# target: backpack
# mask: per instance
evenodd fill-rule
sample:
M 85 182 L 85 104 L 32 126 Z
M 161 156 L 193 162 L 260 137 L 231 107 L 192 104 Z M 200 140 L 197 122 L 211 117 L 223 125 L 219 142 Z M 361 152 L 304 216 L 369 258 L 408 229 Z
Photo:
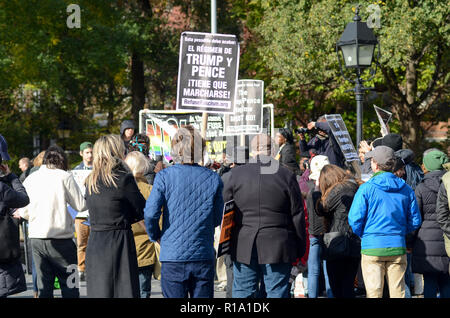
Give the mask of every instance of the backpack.
M 19 258 L 21 256 L 20 243 L 19 224 L 19 220 L 12 217 L 8 212 L 3 212 L 5 213 L 0 213 L 0 263 L 8 263 L 14 260 Z

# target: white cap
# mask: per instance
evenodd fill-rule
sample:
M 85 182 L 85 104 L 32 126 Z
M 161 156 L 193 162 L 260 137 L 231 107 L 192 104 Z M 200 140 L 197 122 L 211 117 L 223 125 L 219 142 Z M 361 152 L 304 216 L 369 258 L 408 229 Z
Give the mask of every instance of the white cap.
M 314 180 L 318 180 L 322 169 L 325 165 L 330 164 L 330 163 L 327 156 L 321 155 L 317 155 L 312 158 L 310 165 L 311 174 L 309 175 L 309 179 Z

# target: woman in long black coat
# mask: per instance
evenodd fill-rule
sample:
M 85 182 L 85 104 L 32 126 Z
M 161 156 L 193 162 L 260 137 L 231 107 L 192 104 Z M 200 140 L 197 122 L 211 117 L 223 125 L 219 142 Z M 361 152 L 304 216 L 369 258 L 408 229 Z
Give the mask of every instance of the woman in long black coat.
M 118 135 L 107 135 L 99 138 L 94 145 L 93 152 L 93 170 L 86 181 L 86 200 L 90 216 L 91 229 L 86 252 L 86 270 L 87 296 L 91 298 L 125 298 L 132 297 L 139 298 L 140 292 L 136 249 L 131 224 L 143 220 L 143 211 L 146 201 L 138 189 L 134 177 L 122 160 L 125 152 L 123 144 Z

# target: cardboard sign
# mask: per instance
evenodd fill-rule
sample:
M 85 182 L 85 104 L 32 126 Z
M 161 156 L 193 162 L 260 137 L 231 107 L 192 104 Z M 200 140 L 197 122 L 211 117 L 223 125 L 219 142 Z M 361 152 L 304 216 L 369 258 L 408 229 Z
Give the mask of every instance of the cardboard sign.
M 347 162 L 356 161 L 360 160 L 347 129 L 345 124 L 340 114 L 335 114 L 331 115 L 324 115 L 340 148 Z
M 238 75 L 239 61 L 239 43 L 235 35 L 189 32 L 183 32 L 181 36 L 179 59 L 179 67 L 177 93 L 177 104 L 176 109 L 182 111 L 192 111 L 212 113 L 234 113 L 236 90 L 236 84 Z
M 225 254 L 230 254 L 231 250 L 231 241 L 232 231 L 235 225 L 234 216 L 236 208 L 234 200 L 232 200 L 225 203 L 224 208 L 223 216 L 221 226 L 221 230 L 219 243 L 218 250 L 217 258 Z
M 257 134 L 262 133 L 263 111 L 262 113 L 264 92 L 264 82 L 260 80 L 238 80 L 237 87 L 237 95 L 235 109 L 235 114 L 225 114 L 225 135 Z

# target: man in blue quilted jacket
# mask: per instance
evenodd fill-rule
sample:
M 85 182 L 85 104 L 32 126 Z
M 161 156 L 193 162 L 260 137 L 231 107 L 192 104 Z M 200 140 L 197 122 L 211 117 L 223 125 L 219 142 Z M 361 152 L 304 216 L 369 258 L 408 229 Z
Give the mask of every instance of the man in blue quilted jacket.
M 366 182 L 360 186 L 354 198 L 348 217 L 348 221 L 354 233 L 361 238 L 361 266 L 366 292 L 368 298 L 381 298 L 383 294 L 384 277 L 386 277 L 389 289 L 389 295 L 393 298 L 405 298 L 405 274 L 407 265 L 406 250 L 406 235 L 418 229 L 421 224 L 421 217 L 414 191 L 404 180 L 395 176 L 392 172 L 396 161 L 396 157 L 392 148 L 382 145 L 367 153 L 365 158 L 371 161 L 373 176 Z
M 212 298 L 214 293 L 215 256 L 214 245 L 214 233 L 215 227 L 221 224 L 224 204 L 222 194 L 223 184 L 218 174 L 200 165 L 204 156 L 205 142 L 198 131 L 191 126 L 186 126 L 179 129 L 172 139 L 171 150 L 171 155 L 175 164 L 161 171 L 156 175 L 151 193 L 147 201 L 144 213 L 145 224 L 151 241 L 160 241 L 161 247 L 160 257 L 161 267 L 161 286 L 164 297 L 171 298 Z M 161 212 L 163 215 L 162 232 L 159 226 Z

